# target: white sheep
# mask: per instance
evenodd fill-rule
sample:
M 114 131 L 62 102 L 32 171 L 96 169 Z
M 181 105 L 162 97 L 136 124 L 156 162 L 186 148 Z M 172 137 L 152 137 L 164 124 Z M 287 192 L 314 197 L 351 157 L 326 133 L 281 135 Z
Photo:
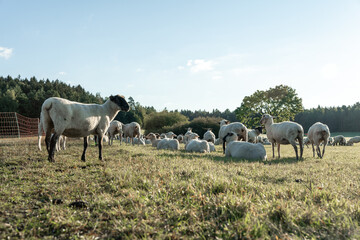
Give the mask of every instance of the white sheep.
M 151 141 L 152 142 L 152 146 L 155 147 L 157 147 L 158 143 L 162 140 L 160 139 L 158 139 L 156 135 L 157 134 L 151 133 L 149 133 L 145 138 Z
M 262 127 L 258 127 L 254 129 L 249 129 L 248 132 L 248 142 L 255 143 L 259 142 L 258 141 L 258 137 L 262 132 Z
M 332 145 L 335 146 L 338 144 L 341 145 L 346 145 L 346 140 L 344 136 L 342 135 L 338 135 L 333 137 L 333 141 Z
M 278 156 L 280 159 L 280 144 L 291 144 L 295 151 L 297 160 L 299 160 L 297 147 L 296 140 L 298 140 L 300 147 L 300 158 L 302 158 L 303 152 L 303 137 L 304 133 L 303 128 L 300 124 L 294 122 L 288 121 L 283 122 L 279 123 L 274 123 L 272 118 L 275 118 L 268 114 L 264 114 L 259 122 L 264 125 L 267 132 L 267 137 L 272 144 L 272 148 L 273 158 L 275 157 L 274 148 L 275 144 L 277 144 L 278 152 Z
M 238 141 L 238 137 L 237 133 L 233 132 L 229 132 L 223 139 L 223 143 L 224 147 L 226 141 L 227 143 L 225 151 L 225 156 L 227 157 L 231 157 L 250 160 L 263 160 L 263 161 L 267 160 L 266 150 L 265 150 L 264 146 L 260 143 L 252 144 L 254 143 L 244 142 Z
M 144 145 L 145 145 L 145 140 L 142 135 L 138 138 L 136 137 L 133 138 L 133 144 Z
M 360 136 L 356 136 L 354 137 L 353 137 L 348 140 L 346 145 L 351 146 L 355 143 L 359 143 L 360 141 Z
M 176 136 L 177 138 L 176 134 L 174 134 L 171 130 L 170 132 L 164 133 L 165 137 L 170 139 L 174 139 Z
M 120 138 L 120 146 L 122 143 L 123 125 L 120 121 L 114 120 L 110 123 L 110 125 L 107 132 L 109 136 L 109 145 L 111 145 L 113 144 L 113 140 L 115 137 L 115 135 L 119 134 Z
M 66 99 L 55 97 L 47 98 L 42 105 L 41 112 L 41 118 L 43 118 L 43 128 L 46 134 L 45 140 L 48 152 L 49 153 L 48 158 L 49 161 L 54 161 L 54 152 L 56 143 L 61 135 L 69 137 L 84 137 L 84 148 L 81 160 L 85 162 L 85 155 L 88 144 L 88 137 L 91 133 L 99 136 L 99 159 L 102 160 L 102 148 L 103 138 L 111 122 L 120 110 L 125 111 L 129 111 L 129 105 L 123 96 L 117 95 L 115 96 L 111 96 L 103 105 L 95 104 L 87 104 L 70 101 Z M 54 135 L 50 138 L 52 129 L 54 131 Z
M 187 131 L 184 135 L 184 136 L 183 140 L 185 144 L 187 144 L 189 140 L 189 136 L 192 132 L 193 134 L 192 130 L 193 129 L 189 127 L 187 130 Z
M 203 136 L 203 140 L 205 140 L 209 142 L 215 143 L 215 134 L 213 133 L 211 128 L 208 128 L 207 132 L 205 132 Z
M 242 140 L 241 139 L 247 142 L 248 140 L 248 130 L 245 125 L 239 122 L 236 122 L 230 123 L 230 121 L 224 119 L 219 122 L 220 126 L 219 134 L 220 144 L 224 143 L 223 142 L 223 138 L 230 132 L 234 132 L 237 134 L 238 138 L 238 140 Z M 225 148 L 223 148 L 224 153 L 225 152 Z
M 209 151 L 212 152 L 216 151 L 216 149 L 214 143 L 210 142 L 208 142 L 209 146 Z
M 165 138 L 163 139 L 162 139 L 158 142 L 157 147 L 158 150 L 163 149 L 175 150 L 179 150 L 180 146 L 179 148 L 179 141 L 177 139 Z
M 316 122 L 309 128 L 308 133 L 308 140 L 310 144 L 311 142 L 313 153 L 313 157 L 315 157 L 315 153 L 314 144 L 316 145 L 316 149 L 317 155 L 321 158 L 323 158 L 325 152 L 325 148 L 329 139 L 330 135 L 330 131 L 327 125 L 320 122 Z M 321 154 L 320 147 L 320 143 L 322 143 L 323 141 L 323 150 Z
M 128 136 L 131 140 L 132 145 L 134 145 L 135 144 L 133 139 L 136 137 L 140 138 L 141 134 L 141 128 L 139 123 L 135 122 L 130 122 L 132 123 L 124 124 L 123 126 L 123 130 L 124 136 L 126 139 Z M 137 143 L 140 144 L 140 142 Z
M 185 147 L 185 150 L 188 152 L 193 152 L 206 153 L 210 152 L 210 148 L 208 142 L 205 140 L 193 139 L 189 141 Z

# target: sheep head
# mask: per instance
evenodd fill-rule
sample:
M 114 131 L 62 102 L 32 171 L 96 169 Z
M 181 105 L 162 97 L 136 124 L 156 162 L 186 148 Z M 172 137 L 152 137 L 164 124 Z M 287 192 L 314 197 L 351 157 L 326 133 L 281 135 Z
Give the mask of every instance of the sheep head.
M 114 96 L 110 96 L 110 100 L 118 105 L 122 111 L 127 111 L 125 112 L 129 111 L 130 108 L 129 105 L 125 99 L 125 97 L 121 95 L 116 95 Z
M 273 122 L 273 118 L 272 116 L 268 114 L 264 114 L 261 119 L 260 122 L 260 124 L 265 125 L 269 122 L 272 124 Z

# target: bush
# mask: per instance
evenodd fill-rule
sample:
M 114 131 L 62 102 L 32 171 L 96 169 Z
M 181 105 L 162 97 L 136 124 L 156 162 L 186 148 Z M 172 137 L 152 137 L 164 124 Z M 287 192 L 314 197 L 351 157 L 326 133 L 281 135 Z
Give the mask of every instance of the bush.
M 165 111 L 157 113 L 152 113 L 145 117 L 144 124 L 145 134 L 147 134 L 151 132 L 160 132 L 158 133 L 165 132 L 166 127 L 167 128 L 176 125 L 181 125 L 188 124 L 188 118 L 178 112 L 169 112 Z

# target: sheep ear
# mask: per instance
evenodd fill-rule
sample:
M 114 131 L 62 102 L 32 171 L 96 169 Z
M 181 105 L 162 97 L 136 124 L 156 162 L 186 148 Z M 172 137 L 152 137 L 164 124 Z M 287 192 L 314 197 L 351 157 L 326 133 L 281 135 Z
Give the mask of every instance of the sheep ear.
M 111 101 L 114 101 L 114 96 L 111 95 L 110 98 Z

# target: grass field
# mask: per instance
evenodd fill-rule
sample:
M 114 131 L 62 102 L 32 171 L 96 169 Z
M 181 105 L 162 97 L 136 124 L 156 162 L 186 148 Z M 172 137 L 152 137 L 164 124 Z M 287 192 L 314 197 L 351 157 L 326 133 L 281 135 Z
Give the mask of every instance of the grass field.
M 55 154 L 55 163 L 48 163 L 45 151 L 39 152 L 36 148 L 36 139 L 24 139 L 0 140 L 0 239 L 137 239 L 142 238 L 151 239 L 240 239 L 360 239 L 360 145 L 327 147 L 324 159 L 313 158 L 311 148 L 305 148 L 305 158 L 300 161 L 295 161 L 292 146 L 282 146 L 282 159 L 272 159 L 271 146 L 266 146 L 268 162 L 238 160 L 224 157 L 218 145 L 216 153 L 206 154 L 194 154 L 183 152 L 159 151 L 149 146 L 121 146 L 116 141 L 112 147 L 105 145 L 103 153 L 104 161 L 99 161 L 97 147 L 90 146 L 87 153 L 87 162 L 81 162 L 82 140 L 69 140 L 67 150 Z

